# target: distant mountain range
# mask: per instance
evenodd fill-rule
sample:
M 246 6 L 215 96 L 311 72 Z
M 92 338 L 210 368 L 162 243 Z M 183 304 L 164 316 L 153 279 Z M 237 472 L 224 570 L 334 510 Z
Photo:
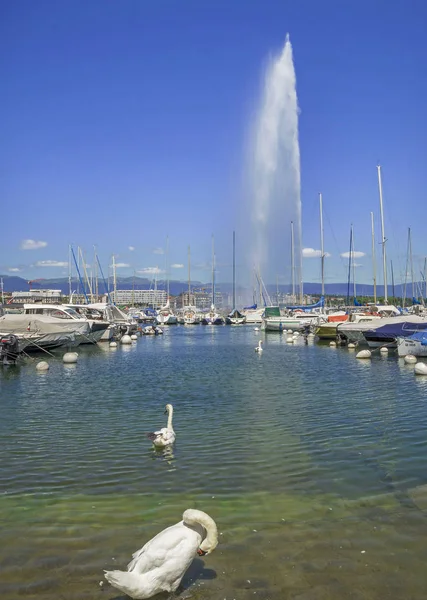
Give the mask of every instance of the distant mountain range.
M 60 289 L 62 293 L 68 294 L 69 288 L 68 278 L 55 278 L 39 280 L 29 283 L 26 279 L 16 276 L 0 275 L 3 280 L 4 292 L 25 291 L 32 289 Z M 117 277 L 117 289 L 153 289 L 153 280 L 139 277 Z M 325 292 L 327 296 L 347 297 L 348 283 L 326 283 Z M 188 282 L 172 280 L 169 283 L 170 295 L 176 296 L 188 290 Z M 305 282 L 304 287 L 304 293 L 313 296 L 319 296 L 321 292 L 321 287 L 320 283 Z M 357 284 L 357 296 L 373 296 L 373 284 Z M 198 281 L 191 281 L 191 289 L 197 291 L 210 290 L 212 284 Z M 232 294 L 232 283 L 217 283 L 215 288 L 223 293 Z M 236 294 L 252 297 L 252 291 L 237 285 Z M 291 293 L 291 285 L 278 285 L 279 293 Z M 277 290 L 275 285 L 267 285 L 268 291 L 273 301 Z M 398 297 L 402 297 L 403 291 L 403 285 L 395 285 L 394 293 Z M 166 281 L 157 281 L 157 289 L 166 289 Z M 72 283 L 73 292 L 79 289 L 79 282 L 73 278 Z M 100 294 L 105 292 L 104 282 L 99 281 L 98 286 Z M 377 296 L 383 296 L 384 290 L 383 286 L 377 286 Z M 407 287 L 407 297 L 411 297 L 411 287 L 410 283 Z M 424 283 L 418 283 L 416 289 L 425 289 Z M 388 285 L 388 295 L 393 296 L 393 288 Z M 351 285 L 350 295 L 352 298 L 353 290 Z M 113 285 L 110 281 L 110 291 Z

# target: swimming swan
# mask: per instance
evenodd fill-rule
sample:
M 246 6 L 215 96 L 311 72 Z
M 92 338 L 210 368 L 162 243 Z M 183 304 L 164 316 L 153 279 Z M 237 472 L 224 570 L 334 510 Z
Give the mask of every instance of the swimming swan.
M 259 352 L 259 353 L 263 352 L 262 344 L 263 344 L 262 340 L 259 340 L 258 345 L 259 346 L 255 347 L 255 352 Z
M 175 433 L 172 426 L 173 408 L 172 404 L 167 404 L 165 407 L 165 414 L 168 414 L 168 419 L 166 427 L 154 432 L 148 434 L 148 438 L 152 441 L 154 446 L 161 448 L 173 444 L 176 438 Z
M 149 598 L 163 591 L 174 592 L 178 587 L 187 569 L 197 554 L 203 556 L 211 553 L 216 547 L 218 543 L 217 527 L 213 519 L 204 512 L 193 509 L 187 509 L 183 514 L 183 520 L 163 530 L 141 548 L 133 554 L 133 560 L 127 565 L 127 571 L 104 571 L 105 577 L 112 586 L 136 600 L 141 600 Z

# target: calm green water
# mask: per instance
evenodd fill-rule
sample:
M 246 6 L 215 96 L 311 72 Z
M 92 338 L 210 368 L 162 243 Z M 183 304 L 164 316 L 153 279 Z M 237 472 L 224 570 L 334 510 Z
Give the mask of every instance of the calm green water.
M 208 512 L 218 523 L 221 544 L 207 559 L 196 559 L 184 580 L 185 594 L 197 600 L 289 599 L 302 600 L 421 600 L 426 598 L 427 474 L 426 464 L 427 378 L 418 378 L 396 357 L 376 357 L 371 361 L 358 361 L 351 350 L 311 344 L 287 345 L 281 334 L 256 334 L 252 327 L 175 327 L 158 337 L 145 336 L 130 347 L 79 348 L 79 363 L 70 367 L 49 358 L 50 372 L 37 374 L 34 363 L 0 370 L 0 520 L 0 594 L 2 599 L 74 600 L 123 598 L 106 583 L 101 589 L 102 569 L 124 568 L 133 552 L 164 527 L 179 521 L 185 508 L 194 507 Z M 173 450 L 156 454 L 144 434 L 165 425 L 164 405 L 169 402 L 175 406 L 174 425 L 178 437 Z M 265 340 L 262 356 L 253 351 L 260 336 Z

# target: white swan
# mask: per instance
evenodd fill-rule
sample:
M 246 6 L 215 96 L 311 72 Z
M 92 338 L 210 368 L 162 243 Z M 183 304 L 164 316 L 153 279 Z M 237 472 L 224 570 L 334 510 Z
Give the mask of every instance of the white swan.
M 218 544 L 217 526 L 212 518 L 204 512 L 193 509 L 187 509 L 183 514 L 183 520 L 176 524 L 163 530 L 139 550 L 133 554 L 133 560 L 127 565 L 127 571 L 104 571 L 106 580 L 113 586 L 136 600 L 143 600 L 163 591 L 174 592 L 178 587 L 185 572 L 193 560 L 196 554 L 203 556 L 212 552 Z
M 167 404 L 165 407 L 165 414 L 168 414 L 168 419 L 166 427 L 154 432 L 148 434 L 148 438 L 152 441 L 154 446 L 162 448 L 163 447 L 168 446 L 174 443 L 176 438 L 175 433 L 172 426 L 173 408 L 172 404 Z
M 263 344 L 262 340 L 259 340 L 258 345 L 259 346 L 255 347 L 255 352 L 259 352 L 259 353 L 263 352 L 262 344 Z

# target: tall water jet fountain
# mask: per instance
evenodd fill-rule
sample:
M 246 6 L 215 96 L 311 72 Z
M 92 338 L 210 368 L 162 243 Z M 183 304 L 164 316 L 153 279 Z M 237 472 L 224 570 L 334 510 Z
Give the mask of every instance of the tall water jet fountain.
M 257 119 L 254 140 L 252 174 L 253 205 L 252 212 L 253 236 L 251 245 L 252 251 L 252 263 L 262 274 L 265 281 L 271 283 L 276 280 L 278 274 L 284 274 L 283 283 L 291 283 L 291 242 L 290 238 L 291 222 L 293 222 L 293 247 L 295 259 L 295 277 L 299 290 L 300 302 L 303 295 L 302 272 L 301 200 L 300 195 L 300 157 L 298 127 L 298 116 L 299 112 L 296 89 L 296 80 L 291 43 L 287 34 L 284 46 L 280 54 L 270 60 L 266 70 L 262 99 Z

